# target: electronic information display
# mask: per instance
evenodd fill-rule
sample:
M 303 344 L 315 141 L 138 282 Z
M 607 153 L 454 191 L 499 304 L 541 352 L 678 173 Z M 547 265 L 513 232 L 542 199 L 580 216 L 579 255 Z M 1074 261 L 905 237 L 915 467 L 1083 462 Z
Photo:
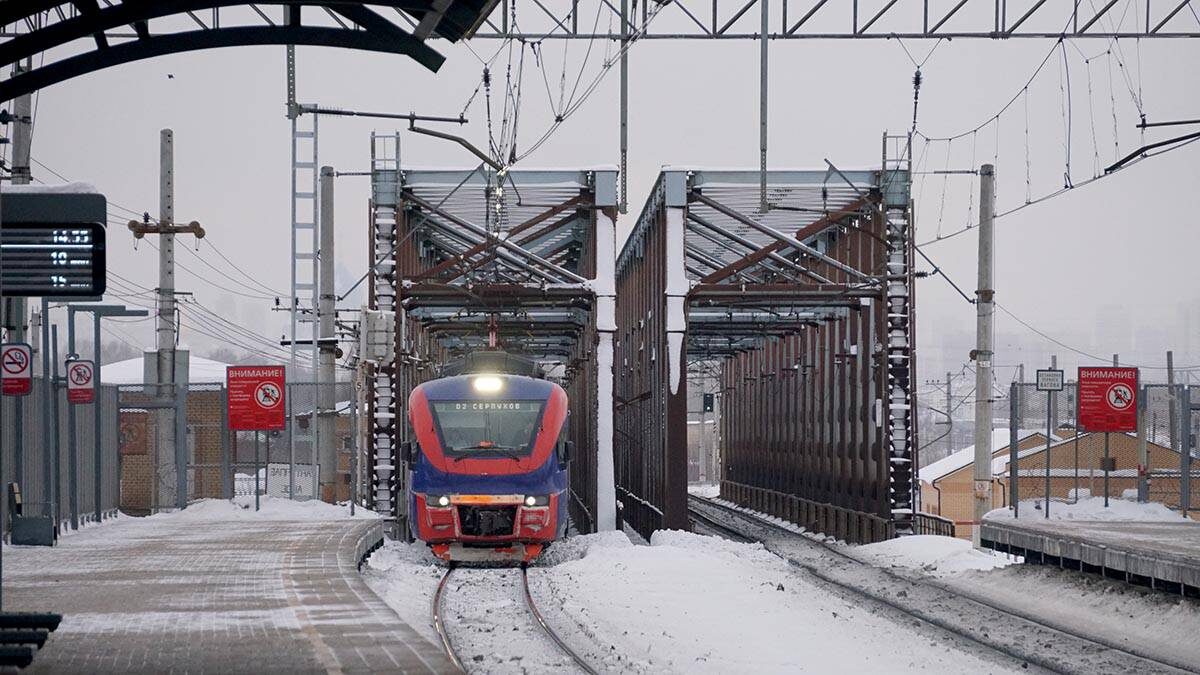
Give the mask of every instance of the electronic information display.
M 7 297 L 78 296 L 102 296 L 106 286 L 105 230 L 98 223 L 3 223 L 0 227 L 0 269 L 3 295 Z

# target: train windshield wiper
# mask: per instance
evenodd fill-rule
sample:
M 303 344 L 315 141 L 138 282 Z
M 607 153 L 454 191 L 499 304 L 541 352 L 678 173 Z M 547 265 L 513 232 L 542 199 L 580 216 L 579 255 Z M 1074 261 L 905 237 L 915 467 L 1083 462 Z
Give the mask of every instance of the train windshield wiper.
M 455 449 L 461 451 L 487 451 L 494 454 L 511 459 L 515 461 L 519 461 L 520 457 L 512 452 L 517 449 L 511 446 L 486 445 L 478 444 L 477 445 L 461 447 Z M 457 463 L 469 457 L 480 458 L 481 454 L 473 454 L 469 455 L 461 455 L 455 458 L 453 462 Z

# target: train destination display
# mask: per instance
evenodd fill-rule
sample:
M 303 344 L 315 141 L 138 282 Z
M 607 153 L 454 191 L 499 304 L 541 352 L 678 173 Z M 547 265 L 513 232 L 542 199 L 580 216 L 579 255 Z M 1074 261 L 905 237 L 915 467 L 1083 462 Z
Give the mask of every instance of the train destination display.
M 0 231 L 0 271 L 2 275 L 2 291 L 5 296 L 101 296 L 105 290 L 105 230 L 98 223 L 4 223 Z

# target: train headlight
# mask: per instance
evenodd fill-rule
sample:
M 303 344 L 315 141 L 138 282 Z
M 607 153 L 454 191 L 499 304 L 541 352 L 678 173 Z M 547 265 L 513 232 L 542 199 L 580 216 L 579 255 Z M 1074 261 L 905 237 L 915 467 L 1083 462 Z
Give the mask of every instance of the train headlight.
M 434 496 L 430 494 L 427 498 L 427 504 L 439 507 L 446 507 L 450 506 L 451 502 L 450 498 L 446 495 Z
M 488 375 L 474 377 L 472 384 L 473 388 L 478 392 L 483 393 L 495 393 L 501 391 L 503 387 L 503 381 L 499 377 Z
M 525 497 L 524 502 L 525 506 L 529 507 L 542 506 L 547 506 L 549 503 L 549 496 L 543 495 L 530 495 Z

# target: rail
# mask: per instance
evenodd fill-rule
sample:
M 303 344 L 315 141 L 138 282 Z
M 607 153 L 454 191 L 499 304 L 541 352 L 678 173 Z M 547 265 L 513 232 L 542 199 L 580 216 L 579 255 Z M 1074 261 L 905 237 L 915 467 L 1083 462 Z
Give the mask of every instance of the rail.
M 561 652 L 570 657 L 577 667 L 590 675 L 598 675 L 598 671 L 593 668 L 566 643 L 551 627 L 536 605 L 529 584 L 527 567 L 521 566 L 522 590 L 527 608 L 535 621 L 542 631 L 558 648 Z M 444 591 L 452 574 L 457 568 L 452 564 L 446 571 L 438 585 L 432 601 L 432 613 L 434 626 L 446 655 L 458 670 L 463 673 L 468 672 L 453 645 L 446 624 L 443 608 Z
M 1053 672 L 1065 672 L 1060 655 L 1072 650 L 1090 650 L 1111 653 L 1122 662 L 1111 664 L 1120 669 L 1150 672 L 1197 672 L 1194 665 L 1173 662 L 1140 647 L 1118 644 L 1098 636 L 1084 634 L 1074 627 L 995 602 L 987 597 L 944 585 L 936 580 L 913 578 L 885 568 L 874 568 L 894 588 L 890 591 L 871 590 L 857 574 L 843 575 L 844 565 L 872 567 L 848 553 L 843 546 L 798 535 L 795 531 L 743 510 L 690 494 L 688 501 L 689 518 L 708 528 L 725 534 L 732 540 L 758 542 L 791 565 L 868 602 L 878 604 L 953 635 L 1010 657 L 1039 666 Z M 953 595 L 962 600 L 964 609 L 974 612 L 987 611 L 992 625 L 1018 628 L 1015 638 L 994 630 L 977 634 L 961 621 L 961 614 L 949 606 Z M 795 541 L 810 545 L 816 557 L 797 552 L 785 552 L 772 543 L 772 537 L 754 533 L 754 529 L 793 536 Z M 1055 649 L 1049 644 L 1033 651 L 1023 643 L 1031 630 L 1043 631 L 1048 639 L 1063 640 Z M 737 519 L 737 524 L 715 517 L 715 512 Z

